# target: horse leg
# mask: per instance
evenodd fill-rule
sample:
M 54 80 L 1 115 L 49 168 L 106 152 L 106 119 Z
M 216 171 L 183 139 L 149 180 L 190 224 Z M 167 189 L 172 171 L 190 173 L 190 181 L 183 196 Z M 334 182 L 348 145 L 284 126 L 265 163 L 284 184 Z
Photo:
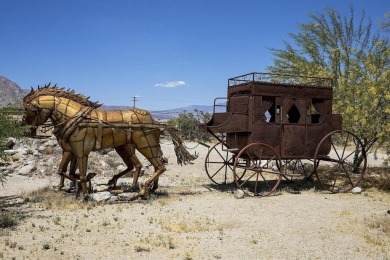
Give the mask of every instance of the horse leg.
M 159 177 L 166 169 L 161 159 L 160 147 L 159 140 L 160 133 L 157 129 L 156 131 L 150 131 L 146 133 L 144 131 L 140 131 L 133 133 L 133 142 L 136 146 L 138 151 L 147 158 L 150 163 L 154 166 L 155 172 L 150 179 L 147 180 L 144 185 L 140 190 L 139 195 L 145 199 L 149 198 L 148 197 L 150 188 L 153 183 L 158 180 Z M 154 191 L 157 187 L 157 181 L 156 184 L 156 188 L 153 188 Z
M 139 195 L 145 199 L 147 199 L 149 194 L 149 190 L 154 191 L 158 188 L 158 181 L 159 177 L 162 173 L 166 171 L 166 169 L 164 165 L 156 158 L 148 158 L 148 159 L 153 166 L 154 166 L 155 172 L 150 179 L 147 180 L 139 193 Z
M 79 175 L 78 175 L 75 173 L 77 168 L 77 159 L 75 155 L 73 153 L 72 156 L 70 163 L 69 175 L 72 179 L 71 180 L 70 186 L 70 190 L 74 189 L 76 185 L 76 180 L 79 179 Z
M 132 188 L 136 187 L 142 166 L 142 165 L 139 160 L 135 154 L 135 150 L 134 145 L 128 144 L 120 146 L 119 146 L 115 148 L 115 149 L 122 159 L 127 166 L 127 169 L 123 171 L 118 174 L 114 175 L 112 179 L 108 182 L 108 185 L 113 185 L 114 189 L 116 186 L 117 180 L 125 174 L 131 171 L 134 167 L 134 165 L 136 169 L 133 177 L 133 181 Z
M 84 199 L 87 200 L 88 198 L 87 178 L 86 176 L 88 161 L 88 155 L 84 155 L 84 156 L 77 157 L 77 164 L 79 169 L 80 175 L 80 183 L 83 194 Z
M 161 163 L 166 164 L 167 162 L 166 158 L 164 162 L 163 153 L 160 147 L 157 160 L 163 162 Z M 150 191 L 154 191 L 157 190 L 158 186 L 159 177 L 157 177 L 153 183 L 153 184 L 150 189 Z
M 72 153 L 70 152 L 63 151 L 62 159 L 61 160 L 58 171 L 57 172 L 60 176 L 60 182 L 57 188 L 59 190 L 61 190 L 64 186 L 64 181 L 65 177 L 64 174 L 66 173 L 67 169 L 67 167 L 69 163 L 70 162 L 72 157 Z
M 77 166 L 77 160 L 76 155 L 75 157 L 73 153 L 72 155 L 72 159 L 71 157 L 70 165 L 69 176 L 74 179 L 78 179 L 80 177 L 74 172 L 76 172 Z

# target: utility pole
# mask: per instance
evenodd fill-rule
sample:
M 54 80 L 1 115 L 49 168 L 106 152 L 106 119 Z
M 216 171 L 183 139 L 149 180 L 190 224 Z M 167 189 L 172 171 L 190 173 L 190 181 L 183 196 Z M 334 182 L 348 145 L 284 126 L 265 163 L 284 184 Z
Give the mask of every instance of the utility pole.
M 134 96 L 132 97 L 133 105 L 133 109 L 137 108 L 135 106 L 135 102 L 138 101 L 138 96 Z

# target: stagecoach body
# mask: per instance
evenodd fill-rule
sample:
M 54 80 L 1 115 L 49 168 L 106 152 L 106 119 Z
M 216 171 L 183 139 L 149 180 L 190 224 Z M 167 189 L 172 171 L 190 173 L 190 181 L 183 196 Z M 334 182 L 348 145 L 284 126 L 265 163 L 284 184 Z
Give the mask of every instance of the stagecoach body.
M 245 170 L 254 168 L 253 164 L 261 164 L 258 160 L 274 161 L 278 166 L 279 178 L 286 177 L 287 167 L 286 162 L 297 161 L 302 164 L 302 160 L 312 160 L 315 169 L 320 159 L 333 161 L 328 155 L 335 146 L 329 133 L 342 133 L 342 115 L 332 113 L 333 90 L 331 84 L 331 80 L 326 78 L 302 77 L 291 77 L 283 75 L 276 75 L 261 73 L 252 73 L 228 79 L 227 98 L 215 98 L 213 116 L 209 122 L 201 126 L 216 138 L 220 142 L 223 152 L 228 152 L 232 159 L 223 161 L 225 166 L 229 166 L 234 171 L 240 168 Z M 241 174 L 234 173 L 236 185 L 240 186 Z M 352 139 L 349 135 L 347 142 L 350 143 L 355 136 L 351 133 Z M 206 172 L 211 159 L 206 158 Z M 220 106 L 224 107 L 223 112 L 216 112 L 221 110 Z M 307 178 L 313 174 L 305 174 Z M 209 178 L 216 176 L 211 173 Z

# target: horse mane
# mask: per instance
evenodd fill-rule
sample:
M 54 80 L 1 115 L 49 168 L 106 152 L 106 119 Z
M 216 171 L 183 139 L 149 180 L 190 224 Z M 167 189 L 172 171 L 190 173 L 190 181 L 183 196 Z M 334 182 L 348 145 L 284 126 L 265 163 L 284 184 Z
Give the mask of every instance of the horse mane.
M 91 107 L 95 109 L 101 106 L 103 104 L 99 104 L 99 102 L 93 102 L 89 100 L 89 97 L 85 97 L 84 95 L 75 93 L 75 91 L 69 89 L 65 90 L 65 88 L 60 88 L 55 85 L 52 87 L 50 87 L 50 83 L 41 87 L 39 85 L 35 91 L 32 87 L 30 93 L 26 95 L 23 99 L 24 104 L 25 103 L 29 103 L 34 99 L 40 96 L 48 95 L 58 97 L 62 97 L 67 98 L 76 102 L 82 105 Z

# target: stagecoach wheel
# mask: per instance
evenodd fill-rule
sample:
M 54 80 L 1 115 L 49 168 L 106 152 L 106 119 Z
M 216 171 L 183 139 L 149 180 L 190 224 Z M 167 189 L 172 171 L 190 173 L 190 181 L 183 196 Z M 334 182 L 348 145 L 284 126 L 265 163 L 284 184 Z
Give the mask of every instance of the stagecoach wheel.
M 280 157 L 276 151 L 270 145 L 259 143 L 252 143 L 243 148 L 237 156 L 234 165 L 233 171 L 236 185 L 239 189 L 243 190 L 246 195 L 263 197 L 269 195 L 276 190 L 282 179 L 282 170 L 278 169 L 278 167 L 272 165 L 272 161 L 276 161 L 279 165 L 283 165 L 281 163 Z M 239 163 L 241 159 L 246 161 L 246 174 L 241 178 L 236 174 L 240 167 Z
M 219 185 L 224 184 L 234 183 L 233 171 L 234 155 L 232 152 L 228 151 L 226 145 L 222 143 L 217 143 L 211 147 L 206 156 L 205 163 L 205 169 L 208 176 L 212 182 Z M 245 172 L 245 168 L 237 171 L 239 178 L 243 176 Z M 240 162 L 239 165 L 246 163 L 244 162 Z
M 283 174 L 283 178 L 289 181 L 293 182 L 299 180 L 306 180 L 311 178 L 311 177 L 314 173 L 314 169 L 313 165 L 314 165 L 313 159 L 290 159 L 288 160 L 282 160 L 281 162 L 283 167 L 281 168 L 277 160 L 276 162 L 276 166 L 280 169 L 281 169 Z
M 326 189 L 333 193 L 346 192 L 352 189 L 361 181 L 367 166 L 367 161 L 366 152 L 362 143 L 358 137 L 351 132 L 338 130 L 330 133 L 323 138 L 316 149 L 315 156 L 315 173 L 320 184 Z M 325 156 L 326 151 L 331 151 Z

